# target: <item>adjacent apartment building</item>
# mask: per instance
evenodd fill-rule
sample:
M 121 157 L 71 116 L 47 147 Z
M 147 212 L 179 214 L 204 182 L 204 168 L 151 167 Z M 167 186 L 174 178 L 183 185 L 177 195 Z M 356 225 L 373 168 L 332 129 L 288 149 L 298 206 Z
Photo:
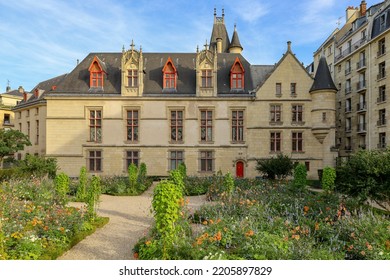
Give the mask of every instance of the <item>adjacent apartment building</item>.
M 332 53 L 327 57 L 329 66 L 334 65 L 332 70 L 335 83 L 338 88 L 336 106 L 337 111 L 336 120 L 337 131 L 336 136 L 336 141 L 340 157 L 345 157 L 361 149 L 385 149 L 389 143 L 390 129 L 387 121 L 390 108 L 387 93 L 390 87 L 390 81 L 387 74 L 390 55 L 386 48 L 390 41 L 390 1 L 386 1 L 367 7 L 366 1 L 361 1 L 360 7 L 347 7 L 346 12 L 346 23 L 338 30 L 333 33 L 315 53 L 315 61 L 322 55 Z
M 147 53 L 131 44 L 129 48 L 117 53 L 90 53 L 70 73 L 38 84 L 14 109 L 16 116 L 16 128 L 29 136 L 33 145 L 18 154 L 21 159 L 28 153 L 57 158 L 61 170 L 72 176 L 78 176 L 81 167 L 85 165 L 91 174 L 104 175 L 121 175 L 126 173 L 129 164 L 147 163 L 149 175 L 164 176 L 184 161 L 189 175 L 208 176 L 219 170 L 231 173 L 237 177 L 254 177 L 259 175 L 255 169 L 256 159 L 269 158 L 281 153 L 289 155 L 294 161 L 304 163 L 308 170 L 309 177 L 316 179 L 319 170 L 327 166 L 334 166 L 337 154 L 335 150 L 336 96 L 337 89 L 333 82 L 324 57 L 318 63 L 315 79 L 310 75 L 293 53 L 290 41 L 281 60 L 274 65 L 254 65 L 247 61 L 242 53 L 243 49 L 235 26 L 230 40 L 225 24 L 225 15 L 219 16 L 214 12 L 210 43 L 192 53 Z

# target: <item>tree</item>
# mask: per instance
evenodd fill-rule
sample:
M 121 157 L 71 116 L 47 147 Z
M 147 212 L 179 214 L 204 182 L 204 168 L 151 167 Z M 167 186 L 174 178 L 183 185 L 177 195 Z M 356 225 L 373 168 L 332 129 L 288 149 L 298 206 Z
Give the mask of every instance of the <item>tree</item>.
M 292 172 L 294 165 L 291 159 L 291 158 L 286 155 L 280 154 L 278 154 L 277 157 L 267 158 L 269 159 L 263 159 L 257 160 L 257 164 L 256 169 L 260 173 L 267 176 L 268 179 L 275 179 L 275 175 L 278 179 L 282 179 L 292 174 Z
M 17 130 L 13 130 L 11 129 L 7 130 L 3 129 L 0 129 L 0 163 L 1 163 L 4 157 L 11 155 L 15 153 L 20 150 L 23 150 L 25 146 L 31 146 L 31 142 L 29 141 L 28 136 Z

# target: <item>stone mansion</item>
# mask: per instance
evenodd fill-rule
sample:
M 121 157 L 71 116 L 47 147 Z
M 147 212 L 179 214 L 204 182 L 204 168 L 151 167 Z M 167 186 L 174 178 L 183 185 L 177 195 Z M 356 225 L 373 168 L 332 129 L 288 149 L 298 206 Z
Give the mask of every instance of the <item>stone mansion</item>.
M 78 176 L 81 167 L 86 166 L 89 173 L 97 175 L 125 175 L 130 163 L 146 163 L 149 175 L 166 176 L 182 162 L 186 163 L 188 175 L 209 176 L 218 171 L 229 172 L 238 177 L 254 177 L 259 175 L 255 169 L 257 159 L 269 158 L 281 153 L 291 156 L 293 161 L 305 164 L 310 178 L 317 179 L 318 170 L 328 166 L 334 166 L 337 154 L 335 150 L 336 90 L 325 58 L 320 59 L 315 76 L 310 75 L 292 52 L 291 42 L 288 42 L 283 57 L 275 65 L 252 65 L 242 54 L 243 47 L 235 27 L 230 40 L 225 24 L 225 15 L 219 16 L 214 12 L 210 44 L 192 53 L 148 53 L 136 48 L 134 44 L 118 53 L 90 53 L 69 73 L 40 83 L 29 93 L 25 92 L 22 100 L 14 107 L 15 119 L 15 128 L 28 135 L 32 144 L 16 155 L 21 160 L 27 153 L 56 158 L 61 171 L 71 176 Z

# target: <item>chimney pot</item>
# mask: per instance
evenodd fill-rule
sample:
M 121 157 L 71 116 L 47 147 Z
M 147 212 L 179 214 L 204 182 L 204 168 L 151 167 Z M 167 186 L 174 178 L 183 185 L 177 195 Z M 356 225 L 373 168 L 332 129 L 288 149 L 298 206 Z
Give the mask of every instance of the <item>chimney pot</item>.
M 291 52 L 291 41 L 288 41 L 287 44 L 287 51 L 290 52 Z

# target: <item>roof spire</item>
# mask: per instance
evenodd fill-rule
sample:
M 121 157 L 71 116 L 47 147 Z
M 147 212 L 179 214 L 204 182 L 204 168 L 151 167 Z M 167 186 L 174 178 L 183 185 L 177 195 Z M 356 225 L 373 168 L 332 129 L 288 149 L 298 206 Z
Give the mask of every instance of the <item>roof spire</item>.
M 241 53 L 243 49 L 243 48 L 240 42 L 238 34 L 236 27 L 236 22 L 234 25 L 234 30 L 231 43 L 230 42 L 229 48 L 229 52 L 232 53 Z
M 207 40 L 207 38 L 204 46 L 207 51 L 209 44 L 208 46 Z
M 133 38 L 130 46 L 132 51 L 133 51 L 135 46 L 133 40 Z

